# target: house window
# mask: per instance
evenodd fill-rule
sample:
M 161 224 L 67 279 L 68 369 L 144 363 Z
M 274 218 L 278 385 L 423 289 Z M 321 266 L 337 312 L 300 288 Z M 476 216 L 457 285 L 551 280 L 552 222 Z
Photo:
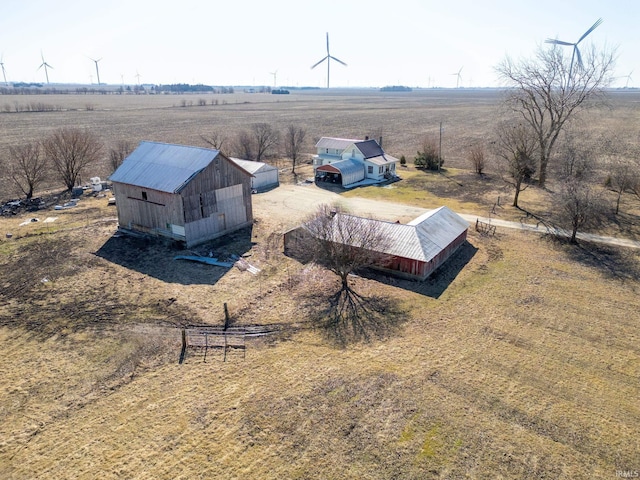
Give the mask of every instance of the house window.
M 379 168 L 379 173 L 383 173 L 383 168 L 381 165 Z
M 147 196 L 147 192 L 143 191 L 142 192 L 142 199 L 146 201 L 147 200 L 148 200 Z
M 369 170 L 367 170 L 369 174 L 372 174 L 373 172 L 373 166 L 368 166 L 367 169 Z
M 326 154 L 329 154 L 329 150 L 330 149 L 326 148 Z
M 354 159 L 356 155 L 356 150 L 354 149 L 352 149 L 352 153 L 351 155 Z

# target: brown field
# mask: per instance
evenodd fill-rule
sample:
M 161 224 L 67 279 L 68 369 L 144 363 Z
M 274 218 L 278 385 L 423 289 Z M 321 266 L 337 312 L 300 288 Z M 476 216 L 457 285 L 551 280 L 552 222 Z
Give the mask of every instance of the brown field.
M 313 326 L 323 299 L 332 292 L 334 279 L 318 268 L 303 265 L 281 254 L 281 233 L 307 213 L 296 197 L 314 204 L 329 195 L 315 186 L 286 186 L 254 197 L 254 228 L 198 250 L 223 256 L 243 252 L 261 274 L 172 260 L 180 246 L 113 235 L 118 225 L 104 198 L 84 197 L 76 209 L 41 211 L 0 218 L 0 344 L 6 356 L 0 368 L 0 479 L 53 478 L 256 478 L 380 479 L 467 478 L 615 478 L 618 471 L 640 471 L 640 325 L 640 251 L 588 244 L 573 246 L 531 233 L 505 230 L 490 238 L 470 232 L 469 241 L 445 267 L 421 284 L 372 274 L 351 279 L 359 293 L 387 298 L 387 321 L 369 330 L 369 342 L 342 342 Z M 445 121 L 446 174 L 428 174 L 408 167 L 393 188 L 370 187 L 340 194 L 341 201 L 367 209 L 373 199 L 394 202 L 395 207 L 371 213 L 385 219 L 406 221 L 415 209 L 447 204 L 458 211 L 487 215 L 498 197 L 511 198 L 492 171 L 482 180 L 469 173 L 464 151 L 474 142 L 486 140 L 498 111 L 496 92 L 428 92 L 399 95 L 296 94 L 287 97 L 241 94 L 221 96 L 219 105 L 180 107 L 180 96 L 44 96 L 37 100 L 62 106 L 62 110 L 42 113 L 0 113 L 1 147 L 41 137 L 59 125 L 88 126 L 108 145 L 121 138 L 203 145 L 199 136 L 218 128 L 232 133 L 253 121 L 268 121 L 282 127 L 293 121 L 306 124 L 313 141 L 322 135 L 361 136 L 382 130 L 387 152 L 412 160 L 423 133 L 437 133 L 439 120 Z M 276 325 L 280 334 L 247 341 L 246 358 L 233 351 L 224 363 L 220 352 L 190 356 L 179 366 L 180 325 L 224 322 L 223 303 L 227 303 L 234 325 Z M 593 132 L 615 128 L 635 139 L 640 96 L 613 95 L 611 108 L 594 111 Z M 610 234 L 639 239 L 640 201 L 625 194 L 620 218 L 602 229 Z M 550 208 L 548 194 L 529 188 L 521 197 L 522 206 L 544 216 Z M 495 214 L 516 221 L 524 214 L 505 203 Z M 55 222 L 19 224 L 33 217 L 59 217 Z M 0 97 L 1 104 L 34 100 L 26 97 Z M 89 175 L 107 176 L 106 162 Z M 307 165 L 300 170 L 303 178 L 311 173 Z

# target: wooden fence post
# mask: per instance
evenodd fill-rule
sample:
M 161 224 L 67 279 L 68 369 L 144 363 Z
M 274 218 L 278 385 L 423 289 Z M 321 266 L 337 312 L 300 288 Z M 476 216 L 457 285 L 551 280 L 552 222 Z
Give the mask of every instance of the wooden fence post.
M 186 355 L 186 346 L 187 348 L 186 339 L 186 329 L 182 327 L 181 337 L 182 335 L 182 345 L 181 352 L 179 360 L 179 364 L 181 364 L 184 362 Z
M 230 321 L 230 319 L 228 311 L 227 303 L 224 303 L 224 312 L 225 316 L 224 331 L 225 331 L 228 329 Z

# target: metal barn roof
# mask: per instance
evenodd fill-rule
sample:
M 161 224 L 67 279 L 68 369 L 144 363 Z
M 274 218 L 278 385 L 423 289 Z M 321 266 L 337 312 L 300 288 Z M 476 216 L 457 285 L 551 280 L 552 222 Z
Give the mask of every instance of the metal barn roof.
M 391 163 L 399 163 L 398 159 L 392 156 L 387 154 L 383 154 L 383 155 L 367 158 L 366 159 L 367 162 L 372 163 L 376 165 L 385 165 Z
M 389 244 L 381 253 L 427 262 L 434 258 L 470 226 L 464 219 L 446 207 L 441 207 L 428 212 L 407 224 L 400 224 L 342 214 L 338 214 L 334 217 L 334 221 L 341 221 L 339 217 L 356 219 L 366 225 L 371 224 L 372 228 L 380 228 L 382 233 L 389 239 Z
M 187 146 L 143 141 L 124 161 L 120 166 L 110 177 L 110 181 L 133 185 L 169 193 L 177 193 L 196 175 L 209 165 L 220 154 L 218 150 Z

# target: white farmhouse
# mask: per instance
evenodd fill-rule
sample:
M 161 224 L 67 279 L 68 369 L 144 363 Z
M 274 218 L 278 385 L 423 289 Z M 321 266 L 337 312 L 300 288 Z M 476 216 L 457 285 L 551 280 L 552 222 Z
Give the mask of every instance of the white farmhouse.
M 316 145 L 317 153 L 313 158 L 315 176 L 317 181 L 326 181 L 339 184 L 345 187 L 361 182 L 370 183 L 380 183 L 392 178 L 396 177 L 396 167 L 399 162 L 396 158 L 385 153 L 379 143 L 375 140 L 366 138 L 365 140 L 335 138 L 329 137 L 322 137 Z

